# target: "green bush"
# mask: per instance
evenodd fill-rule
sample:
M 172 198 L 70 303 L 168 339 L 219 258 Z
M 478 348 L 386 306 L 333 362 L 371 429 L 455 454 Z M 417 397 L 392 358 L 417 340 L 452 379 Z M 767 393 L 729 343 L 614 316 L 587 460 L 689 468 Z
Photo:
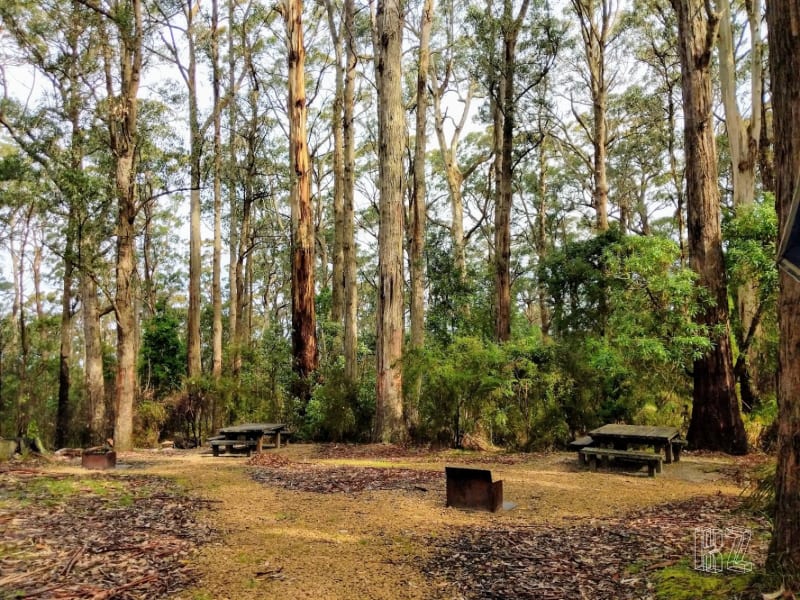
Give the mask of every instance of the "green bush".
M 305 414 L 300 418 L 301 426 L 299 433 L 301 438 L 328 441 L 366 441 L 370 440 L 375 407 L 374 373 L 369 371 L 355 384 L 348 382 L 344 375 L 343 362 L 341 360 L 323 369 L 319 375 L 320 383 L 313 389 L 312 396 L 305 408 Z

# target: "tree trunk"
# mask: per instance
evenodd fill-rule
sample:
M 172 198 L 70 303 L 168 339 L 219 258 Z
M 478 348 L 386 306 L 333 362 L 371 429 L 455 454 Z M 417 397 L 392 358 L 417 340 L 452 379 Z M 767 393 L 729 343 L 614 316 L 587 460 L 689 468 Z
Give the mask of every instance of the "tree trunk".
M 698 284 L 707 289 L 714 304 L 698 315 L 699 323 L 708 327 L 714 348 L 694 362 L 693 411 L 687 439 L 693 447 L 742 454 L 747 451 L 747 443 L 735 390 L 729 333 L 726 280 L 722 249 L 716 149 L 713 127 L 710 63 L 711 51 L 716 33 L 717 17 L 703 7 L 703 0 L 671 0 L 678 19 L 685 129 L 686 176 L 690 265 L 699 275 Z
M 229 265 L 228 270 L 229 304 L 229 338 L 231 346 L 230 359 L 231 374 L 237 379 L 240 366 L 238 362 L 240 355 L 237 344 L 239 339 L 237 328 L 239 322 L 238 311 L 239 300 L 237 294 L 238 290 L 237 275 L 240 254 L 239 219 L 239 214 L 236 190 L 238 182 L 237 171 L 236 138 L 237 134 L 236 107 L 236 102 L 231 101 L 228 106 L 228 162 L 226 172 L 227 189 L 229 213 Z M 234 1 L 228 1 L 228 93 L 233 95 L 236 84 L 236 56 L 234 44 Z
M 777 395 L 779 411 L 775 501 L 776 508 L 772 538 L 769 549 L 768 564 L 786 578 L 793 589 L 800 585 L 800 310 L 800 283 L 782 270 L 780 277 L 780 287 L 777 311 L 780 331 Z M 800 184 L 800 79 L 796 76 L 800 70 L 800 3 L 796 0 L 768 0 L 767 15 L 774 123 L 775 149 L 776 205 L 779 218 L 779 231 L 787 231 L 791 204 L 797 201 Z
M 116 451 L 130 451 L 133 447 L 133 418 L 136 387 L 135 319 L 133 299 L 133 279 L 135 271 L 135 254 L 134 250 L 135 234 L 134 226 L 135 214 L 135 190 L 133 178 L 134 155 L 132 142 L 129 151 L 118 153 L 115 173 L 118 202 L 116 279 L 115 309 L 117 325 L 117 365 L 115 385 L 115 417 L 114 438 Z
M 103 371 L 103 354 L 101 336 L 101 328 L 96 285 L 91 273 L 86 270 L 89 265 L 84 265 L 81 275 L 81 291 L 84 341 L 85 345 L 85 357 L 84 375 L 86 395 L 89 407 L 89 414 L 91 438 L 92 444 L 99 445 L 106 439 L 107 435 L 105 382 Z
M 418 69 L 416 87 L 416 106 L 415 141 L 413 164 L 413 182 L 409 214 L 411 219 L 409 256 L 411 296 L 410 303 L 410 343 L 412 349 L 422 350 L 425 342 L 425 321 L 424 298 L 426 272 L 424 263 L 425 237 L 427 216 L 425 170 L 426 158 L 428 94 L 427 89 L 428 74 L 430 62 L 430 41 L 434 4 L 433 0 L 424 0 L 420 22 L 420 36 L 418 56 Z M 411 432 L 417 428 L 419 419 L 418 406 L 421 387 L 421 379 L 416 379 L 406 406 L 406 422 Z
M 751 115 L 748 120 L 741 114 L 737 99 L 736 70 L 730 0 L 717 0 L 720 18 L 718 43 L 720 85 L 731 157 L 734 210 L 753 205 L 755 195 L 756 167 L 759 156 L 759 145 L 761 134 L 762 69 L 760 20 L 761 16 L 761 0 L 748 1 L 748 19 L 752 46 L 750 75 L 751 79 Z M 758 359 L 757 345 L 746 341 L 758 311 L 758 288 L 751 280 L 737 287 L 736 304 L 739 317 L 738 342 L 740 350 L 746 346 L 745 359 L 737 361 L 736 373 L 742 396 L 742 403 L 746 410 L 758 402 L 759 391 L 751 384 L 760 380 L 756 367 Z M 760 327 L 756 325 L 753 332 L 756 337 L 761 337 Z
M 331 0 L 325 0 L 329 28 L 335 53 L 335 87 L 331 127 L 333 135 L 333 153 L 332 162 L 334 183 L 333 194 L 333 210 L 334 230 L 332 260 L 332 295 L 330 320 L 338 324 L 342 322 L 345 302 L 344 259 L 344 184 L 343 113 L 345 72 L 347 68 L 343 56 L 343 27 L 337 31 L 335 20 L 335 8 Z
M 515 92 L 516 50 L 518 35 L 529 6 L 528 0 L 524 0 L 515 19 L 512 14 L 512 0 L 504 0 L 503 46 L 504 50 L 502 74 L 496 108 L 502 112 L 502 120 L 495 116 L 495 129 L 502 122 L 502 133 L 500 143 L 501 160 L 499 165 L 495 212 L 495 297 L 496 301 L 495 336 L 498 342 L 508 341 L 511 336 L 511 276 L 510 272 L 511 252 L 511 236 L 510 225 L 513 200 L 513 160 L 512 156 L 515 121 Z
M 305 90 L 305 51 L 303 39 L 302 0 L 288 0 L 286 23 L 289 48 L 288 105 L 290 117 L 290 161 L 293 175 L 291 192 L 292 218 L 292 329 L 293 369 L 302 380 L 306 380 L 317 368 L 318 358 L 316 331 L 314 263 L 315 244 L 313 214 L 311 203 L 311 170 L 306 131 L 307 113 Z M 302 398 L 307 400 L 307 391 L 304 384 Z
M 139 88 L 142 64 L 142 0 L 127 0 L 115 6 L 116 11 L 108 15 L 119 32 L 119 72 L 113 75 L 110 39 L 104 34 L 104 53 L 107 97 L 109 103 L 108 114 L 109 141 L 114 163 L 115 192 L 117 201 L 117 233 L 116 286 L 114 305 L 117 327 L 117 361 L 115 383 L 115 419 L 114 434 L 115 448 L 119 451 L 130 451 L 133 446 L 133 418 L 136 389 L 136 320 L 133 293 L 133 281 L 136 268 L 135 249 L 135 220 L 137 212 L 137 199 L 135 179 L 137 150 L 136 145 Z M 119 81 L 119 93 L 114 92 L 114 84 Z
M 222 165 L 221 115 L 222 107 L 220 102 L 221 76 L 219 58 L 219 23 L 218 0 L 212 0 L 211 43 L 213 110 L 213 196 L 214 226 L 212 277 L 212 376 L 215 382 L 219 383 L 222 374 L 223 344 L 221 272 L 222 237 L 221 227 L 222 207 L 222 192 L 221 187 Z M 216 431 L 221 425 L 219 417 L 219 408 L 215 403 L 212 407 L 212 430 Z
M 593 173 L 592 201 L 596 216 L 596 229 L 600 232 L 608 230 L 608 199 L 607 162 L 608 148 L 607 113 L 609 83 L 605 71 L 608 47 L 613 35 L 619 8 L 613 2 L 602 0 L 598 3 L 593 0 L 571 0 L 572 7 L 578 18 L 583 44 L 584 55 L 589 78 L 589 88 L 592 104 L 591 142 L 593 147 L 592 167 Z M 623 212 L 630 209 L 626 207 Z
M 358 377 L 357 353 L 358 343 L 358 326 L 357 249 L 355 243 L 354 220 L 354 181 L 355 159 L 354 115 L 355 93 L 355 74 L 357 58 L 355 34 L 353 30 L 355 10 L 354 0 L 344 0 L 344 30 L 347 42 L 346 65 L 343 98 L 343 151 L 344 155 L 343 174 L 343 249 L 344 271 L 344 347 L 345 379 L 353 385 Z
M 546 136 L 539 147 L 538 165 L 539 169 L 538 178 L 538 201 L 535 225 L 536 229 L 535 246 L 538 261 L 540 265 L 548 257 L 548 239 L 546 226 L 547 220 L 547 179 L 548 175 L 547 158 L 548 136 Z M 546 286 L 540 281 L 537 285 L 537 295 L 539 310 L 540 328 L 543 337 L 547 338 L 549 335 L 551 319 Z
M 64 266 L 60 331 L 59 384 L 55 439 L 56 448 L 66 447 L 69 438 L 70 416 L 70 369 L 72 349 L 72 319 L 73 315 L 72 306 L 72 292 L 74 268 L 74 254 L 75 210 L 74 205 L 70 206 L 64 254 Z
M 375 55 L 378 96 L 378 146 L 380 199 L 378 301 L 376 350 L 377 361 L 376 411 L 375 440 L 382 442 L 398 442 L 407 439 L 407 430 L 403 421 L 401 356 L 403 349 L 404 326 L 403 321 L 404 282 L 403 271 L 403 186 L 402 157 L 405 139 L 405 121 L 402 100 L 402 73 L 401 68 L 404 9 L 400 0 L 379 0 L 376 15 Z
M 202 145 L 203 141 L 199 123 L 196 72 L 195 32 L 193 23 L 194 3 L 190 0 L 183 7 L 187 23 L 186 35 L 188 46 L 188 66 L 185 74 L 188 94 L 190 153 L 190 234 L 188 307 L 187 326 L 187 374 L 190 382 L 194 382 L 201 374 L 201 350 L 200 327 L 201 299 L 200 283 L 201 269 L 201 201 L 200 197 Z M 190 384 L 190 393 L 195 396 L 194 385 Z
M 454 129 L 449 145 L 445 137 L 444 126 L 446 118 L 442 110 L 441 104 L 442 96 L 446 91 L 445 86 L 450 77 L 449 70 L 444 75 L 445 83 L 440 86 L 433 75 L 431 83 L 434 114 L 434 124 L 440 151 L 443 160 L 451 207 L 451 236 L 453 245 L 454 265 L 463 280 L 466 276 L 465 239 L 464 228 L 462 187 L 464 180 L 464 175 L 457 161 L 457 153 L 460 136 L 466 124 L 471 104 L 474 83 L 470 82 L 470 86 L 465 98 L 461 117 Z M 477 160 L 470 169 L 471 171 L 478 166 Z

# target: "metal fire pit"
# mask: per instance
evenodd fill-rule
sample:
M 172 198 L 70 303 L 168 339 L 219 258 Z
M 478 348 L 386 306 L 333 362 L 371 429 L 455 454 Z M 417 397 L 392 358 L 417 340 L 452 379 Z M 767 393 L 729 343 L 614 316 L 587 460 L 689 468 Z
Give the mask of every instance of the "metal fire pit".
M 83 468 L 97 470 L 102 470 L 115 468 L 116 464 L 116 454 L 114 451 L 98 452 L 85 452 L 81 456 L 81 463 Z
M 445 467 L 447 496 L 446 506 L 451 507 L 496 512 L 503 507 L 503 481 L 492 482 L 491 470 L 454 467 Z

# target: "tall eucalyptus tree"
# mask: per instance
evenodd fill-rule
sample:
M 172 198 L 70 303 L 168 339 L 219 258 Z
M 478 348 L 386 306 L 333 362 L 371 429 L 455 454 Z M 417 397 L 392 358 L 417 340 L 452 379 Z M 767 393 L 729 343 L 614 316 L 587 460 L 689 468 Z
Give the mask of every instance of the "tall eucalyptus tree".
M 800 283 L 785 272 L 781 272 L 778 313 L 780 335 L 777 395 L 779 408 L 774 527 L 769 549 L 768 564 L 787 578 L 793 590 L 800 585 L 800 466 L 800 334 Z M 769 48 L 775 135 L 776 202 L 779 218 L 779 231 L 789 231 L 792 206 L 797 207 L 800 178 L 800 80 L 797 75 L 800 70 L 800 33 L 797 26 L 800 15 L 800 2 L 796 0 L 767 0 L 767 21 L 769 29 Z
M 375 440 L 385 442 L 403 441 L 409 435 L 403 421 L 402 372 L 399 362 L 403 351 L 404 325 L 403 228 L 403 183 L 402 157 L 405 144 L 406 127 L 402 101 L 402 68 L 401 63 L 405 6 L 402 0 L 378 0 L 376 14 L 376 29 L 374 33 L 375 70 L 378 94 L 378 157 L 379 165 L 380 219 L 378 249 L 379 255 L 377 333 L 376 347 L 377 363 Z
M 303 35 L 303 0 L 287 0 L 283 8 L 288 40 L 288 105 L 290 130 L 289 141 L 290 164 L 292 173 L 290 198 L 292 222 L 291 238 L 292 244 L 292 332 L 293 368 L 300 378 L 306 380 L 318 367 L 316 324 L 314 264 L 315 260 L 315 243 L 313 213 L 311 205 L 311 168 L 307 134 L 307 110 L 305 87 L 305 49 Z
M 720 201 L 718 185 L 717 157 L 712 114 L 711 57 L 719 19 L 707 2 L 700 0 L 671 0 L 678 22 L 684 116 L 684 139 L 686 158 L 686 191 L 688 214 L 688 234 L 690 265 L 698 275 L 698 283 L 707 289 L 711 302 L 698 317 L 699 323 L 707 327 L 713 342 L 713 349 L 694 361 L 693 411 L 687 437 L 691 446 L 740 454 L 747 452 L 747 441 L 735 390 L 729 329 L 727 292 L 720 223 Z

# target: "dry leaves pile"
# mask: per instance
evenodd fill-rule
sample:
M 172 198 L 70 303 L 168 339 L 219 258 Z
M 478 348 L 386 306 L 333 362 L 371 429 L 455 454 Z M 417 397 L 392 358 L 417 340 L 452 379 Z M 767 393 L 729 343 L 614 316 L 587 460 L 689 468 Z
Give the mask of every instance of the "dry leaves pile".
M 515 454 L 498 452 L 494 453 L 458 452 L 450 450 L 434 451 L 428 447 L 420 446 L 406 446 L 394 444 L 319 444 L 316 449 L 316 457 L 323 459 L 358 459 L 412 462 L 417 461 L 422 462 L 441 461 L 468 464 L 494 464 L 513 465 L 528 461 L 535 455 Z
M 645 509 L 618 519 L 585 519 L 570 526 L 509 526 L 464 528 L 448 539 L 434 538 L 428 541 L 435 551 L 425 567 L 426 574 L 449 581 L 458 598 L 561 600 L 568 598 L 612 599 L 619 600 L 652 598 L 652 583 L 649 579 L 650 573 L 687 559 L 694 560 L 694 528 L 733 526 L 751 518 L 734 512 L 741 503 L 737 499 L 725 496 L 713 496 Z M 747 552 L 747 559 L 757 563 L 765 556 L 764 537 L 754 530 L 754 539 Z M 755 523 L 756 529 L 767 530 L 767 523 Z
M 0 472 L 0 598 L 93 599 L 157 599 L 186 588 L 195 578 L 190 561 L 198 545 L 212 538 L 214 533 L 194 520 L 199 501 L 185 497 L 169 480 L 154 477 L 86 476 L 43 474 L 35 470 L 9 469 Z
M 430 458 L 431 450 L 426 447 L 416 447 L 393 444 L 368 444 L 333 443 L 329 444 L 319 444 L 315 450 L 316 457 L 323 459 L 385 459 Z
M 266 453 L 259 453 L 249 460 L 248 464 L 255 467 L 250 472 L 253 479 L 264 484 L 277 486 L 291 490 L 322 493 L 353 493 L 371 490 L 419 489 L 426 492 L 426 485 L 433 483 L 444 484 L 444 473 L 439 471 L 392 468 L 358 467 L 334 467 L 304 462 L 295 462 L 278 455 Z

